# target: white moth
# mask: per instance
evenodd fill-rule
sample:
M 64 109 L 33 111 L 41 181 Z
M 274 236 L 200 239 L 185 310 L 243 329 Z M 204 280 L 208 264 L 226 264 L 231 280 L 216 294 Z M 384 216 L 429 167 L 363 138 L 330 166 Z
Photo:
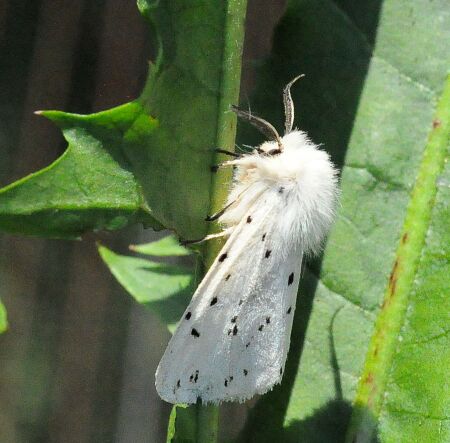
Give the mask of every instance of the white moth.
M 303 255 L 318 253 L 333 220 L 337 198 L 337 173 L 327 153 L 309 140 L 306 133 L 292 128 L 294 113 L 290 88 L 300 76 L 294 79 L 285 87 L 283 96 L 286 116 L 285 135 L 280 137 L 274 127 L 264 120 L 237 108 L 232 109 L 270 137 L 271 141 L 264 142 L 251 153 L 239 155 L 231 153 L 236 158 L 221 165 L 235 167 L 234 181 L 225 208 L 208 220 L 218 219 L 225 228 L 222 233 L 207 237 L 226 235 L 228 239 L 193 296 L 164 354 L 156 372 L 156 388 L 161 398 L 170 403 L 219 403 L 225 401 L 242 401 L 266 392 L 281 381 L 288 350 Z

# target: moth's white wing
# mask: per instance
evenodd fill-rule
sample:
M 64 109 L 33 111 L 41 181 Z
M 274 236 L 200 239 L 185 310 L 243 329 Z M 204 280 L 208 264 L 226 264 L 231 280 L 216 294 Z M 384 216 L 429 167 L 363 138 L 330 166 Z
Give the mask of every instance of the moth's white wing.
M 172 403 L 194 403 L 198 401 L 217 403 L 223 401 L 244 400 L 258 393 L 265 393 L 281 380 L 289 345 L 302 259 L 302 248 L 293 240 L 285 237 L 286 229 L 280 229 L 288 204 L 289 196 L 269 188 L 250 208 L 248 212 L 233 232 L 198 288 L 165 352 L 156 372 L 156 388 L 161 398 Z

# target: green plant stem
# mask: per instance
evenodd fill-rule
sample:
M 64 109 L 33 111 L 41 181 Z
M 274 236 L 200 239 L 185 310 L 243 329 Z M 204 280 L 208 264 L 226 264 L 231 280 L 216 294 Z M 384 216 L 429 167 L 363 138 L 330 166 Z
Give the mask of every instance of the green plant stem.
M 213 443 L 217 442 L 218 438 L 219 410 L 218 406 L 211 405 L 209 406 L 201 406 L 198 408 L 197 421 L 197 443 Z
M 436 181 L 443 168 L 447 151 L 450 128 L 450 76 L 449 76 L 437 108 L 432 130 L 425 149 L 405 220 L 400 242 L 380 313 L 377 319 L 355 400 L 355 407 L 346 442 L 361 441 L 370 441 L 383 404 L 385 389 L 395 351 L 400 330 L 403 324 L 411 290 L 428 228 L 436 194 Z
M 244 26 L 247 0 L 228 0 L 227 5 L 223 59 L 222 65 L 223 69 L 217 120 L 217 126 L 216 147 L 234 151 L 234 146 L 236 134 L 236 115 L 230 111 L 230 105 L 238 103 L 239 97 L 241 70 L 241 64 L 244 36 Z M 225 202 L 229 189 L 227 185 L 231 179 L 231 168 L 220 169 L 212 178 L 210 209 L 211 213 L 221 208 Z M 221 240 L 209 242 L 205 252 L 205 261 L 207 268 L 212 264 L 216 255 L 222 244 Z M 222 154 L 217 154 L 214 162 L 219 163 L 226 159 Z M 217 232 L 217 227 L 212 224 L 209 228 L 209 232 Z
M 236 104 L 239 99 L 242 54 L 244 37 L 244 27 L 247 4 L 247 0 L 229 0 L 226 5 L 227 9 L 225 26 L 223 60 L 222 65 L 223 69 L 218 110 L 218 118 L 216 146 L 222 148 L 234 151 L 234 146 L 236 134 L 236 116 L 229 110 L 231 104 Z M 198 406 L 197 421 L 197 443 L 212 443 L 217 442 L 219 422 L 219 406 Z M 211 213 L 218 209 L 224 204 L 228 191 L 227 183 L 231 181 L 231 171 L 220 170 L 217 174 L 213 174 L 211 189 L 211 200 L 210 209 Z M 205 262 L 207 269 L 211 266 L 218 252 L 222 245 L 222 241 L 210 241 L 205 247 Z M 218 154 L 215 159 L 216 163 L 223 161 L 222 155 Z M 209 232 L 216 231 L 218 227 L 210 226 Z

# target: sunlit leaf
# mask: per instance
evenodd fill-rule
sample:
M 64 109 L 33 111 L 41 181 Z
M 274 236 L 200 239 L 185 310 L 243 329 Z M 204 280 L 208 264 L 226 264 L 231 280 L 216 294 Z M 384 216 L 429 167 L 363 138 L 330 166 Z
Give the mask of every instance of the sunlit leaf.
M 103 246 L 99 246 L 99 252 L 102 258 L 121 285 L 139 302 L 154 312 L 172 333 L 186 307 L 193 292 L 193 272 L 188 269 L 163 263 L 158 263 L 145 259 L 121 255 L 115 253 Z

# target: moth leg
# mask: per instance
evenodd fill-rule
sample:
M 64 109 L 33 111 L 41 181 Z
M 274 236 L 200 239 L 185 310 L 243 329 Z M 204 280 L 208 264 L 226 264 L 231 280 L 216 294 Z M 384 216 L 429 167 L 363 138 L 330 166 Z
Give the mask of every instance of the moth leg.
M 235 165 L 234 161 L 225 161 L 227 162 L 223 162 L 216 165 L 212 165 L 210 168 L 213 173 L 217 172 L 220 168 L 222 168 Z M 242 156 L 237 156 L 240 157 Z
M 205 241 L 226 236 L 230 234 L 231 233 L 230 228 L 229 228 L 215 234 L 210 234 L 200 239 L 194 240 L 186 240 L 180 241 L 180 244 L 184 246 L 186 245 L 203 243 Z
M 221 153 L 232 157 L 239 158 L 242 156 L 241 154 L 227 150 L 219 148 L 215 148 L 214 151 L 217 153 Z
M 234 200 L 228 204 L 223 208 L 214 214 L 211 215 L 206 217 L 205 220 L 209 222 L 214 221 L 221 217 L 230 206 L 234 204 L 237 200 Z

